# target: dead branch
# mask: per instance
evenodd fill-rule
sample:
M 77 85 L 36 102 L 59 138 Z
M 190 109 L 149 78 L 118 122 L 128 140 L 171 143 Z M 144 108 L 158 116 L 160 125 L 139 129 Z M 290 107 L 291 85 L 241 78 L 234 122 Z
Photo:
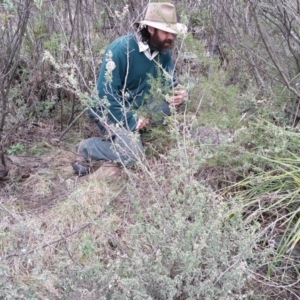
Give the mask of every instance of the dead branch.
M 287 88 L 298 97 L 300 98 L 300 92 L 296 89 L 290 84 L 290 80 L 288 79 L 283 67 L 282 67 L 278 58 L 272 49 L 272 48 L 264 31 L 258 19 L 257 13 L 257 9 L 251 4 L 252 6 L 254 19 L 258 30 L 264 45 L 271 59 L 282 78 Z

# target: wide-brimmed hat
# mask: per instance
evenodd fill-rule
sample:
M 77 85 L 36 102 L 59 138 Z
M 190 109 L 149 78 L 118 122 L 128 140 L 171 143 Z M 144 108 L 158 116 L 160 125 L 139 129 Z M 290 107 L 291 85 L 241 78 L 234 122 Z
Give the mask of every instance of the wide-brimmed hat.
M 187 27 L 183 24 L 177 22 L 176 10 L 173 4 L 169 3 L 149 3 L 147 9 L 144 20 L 137 22 L 140 26 L 146 25 L 168 32 L 175 34 L 183 34 L 187 32 Z

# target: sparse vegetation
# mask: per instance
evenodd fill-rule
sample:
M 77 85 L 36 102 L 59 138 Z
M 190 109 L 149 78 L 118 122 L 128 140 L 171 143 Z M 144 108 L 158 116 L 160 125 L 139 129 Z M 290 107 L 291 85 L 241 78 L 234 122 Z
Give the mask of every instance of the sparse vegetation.
M 164 126 L 151 129 L 142 134 L 147 156 L 139 165 L 122 171 L 117 177 L 104 179 L 76 178 L 70 166 L 76 143 L 83 138 L 97 135 L 97 129 L 84 115 L 62 136 L 72 122 L 92 101 L 98 69 L 106 45 L 115 37 L 130 31 L 130 26 L 140 15 L 147 3 L 143 1 L 18 1 L 2 0 L 0 4 L 0 94 L 0 147 L 2 167 L 10 172 L 3 177 L 0 169 L 0 299 L 166 299 L 300 299 L 299 280 L 300 257 L 299 164 L 299 35 L 299 8 L 296 1 L 185 1 L 177 3 L 181 21 L 188 25 L 190 34 L 178 39 L 174 53 L 179 81 L 189 89 L 189 100 L 186 106 L 165 122 Z

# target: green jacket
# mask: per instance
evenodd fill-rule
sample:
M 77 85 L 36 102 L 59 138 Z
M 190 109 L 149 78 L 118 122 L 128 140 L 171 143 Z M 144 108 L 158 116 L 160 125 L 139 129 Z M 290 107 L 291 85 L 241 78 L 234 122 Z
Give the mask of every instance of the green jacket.
M 97 85 L 98 94 L 100 99 L 100 104 L 101 110 L 106 110 L 110 119 L 113 123 L 117 123 L 133 131 L 138 121 L 138 117 L 135 111 L 142 105 L 146 95 L 149 95 L 150 88 L 149 79 L 151 77 L 155 79 L 162 78 L 162 84 L 169 85 L 172 80 L 174 67 L 171 52 L 164 53 L 160 53 L 152 60 L 146 57 L 145 52 L 140 52 L 138 44 L 133 34 L 120 37 L 110 44 L 106 50 L 100 69 Z M 162 76 L 162 69 L 166 71 L 171 76 Z

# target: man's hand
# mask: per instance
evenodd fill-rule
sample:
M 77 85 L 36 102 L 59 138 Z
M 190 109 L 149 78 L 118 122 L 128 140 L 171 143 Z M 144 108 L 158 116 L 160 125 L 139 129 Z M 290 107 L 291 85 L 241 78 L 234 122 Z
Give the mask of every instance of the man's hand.
M 138 130 L 136 131 L 140 130 L 148 125 L 149 125 L 149 119 L 139 118 L 139 119 L 136 126 L 135 130 Z
M 168 96 L 167 99 L 168 102 L 173 106 L 177 106 L 181 104 L 187 99 L 188 95 L 187 91 L 185 90 L 174 90 L 174 94 L 172 96 Z

